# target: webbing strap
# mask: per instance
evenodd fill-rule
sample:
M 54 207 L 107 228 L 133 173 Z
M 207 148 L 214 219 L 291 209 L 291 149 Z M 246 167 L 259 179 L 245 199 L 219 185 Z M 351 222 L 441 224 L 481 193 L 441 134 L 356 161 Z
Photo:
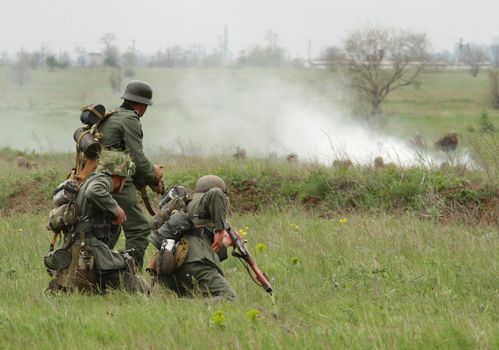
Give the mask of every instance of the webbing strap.
M 104 117 L 104 115 L 103 115 L 96 110 L 92 107 L 87 106 L 88 111 L 89 110 L 99 117 L 99 119 L 105 118 Z

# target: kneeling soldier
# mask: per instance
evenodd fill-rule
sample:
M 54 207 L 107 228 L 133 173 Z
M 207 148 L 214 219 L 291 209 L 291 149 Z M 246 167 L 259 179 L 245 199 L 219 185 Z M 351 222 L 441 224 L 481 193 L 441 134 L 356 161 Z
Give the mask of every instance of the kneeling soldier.
M 60 290 L 71 291 L 76 289 L 81 291 L 104 292 L 109 288 L 114 289 L 122 287 L 130 291 L 149 293 L 149 286 L 137 272 L 134 260 L 127 251 L 119 252 L 113 251 L 106 245 L 110 238 L 110 232 L 111 224 L 123 224 L 126 220 L 125 213 L 113 198 L 111 193 L 119 193 L 125 184 L 127 178 L 135 173 L 135 165 L 127 154 L 119 152 L 103 150 L 101 154 L 96 172 L 89 177 L 81 186 L 74 202 L 78 216 L 76 223 L 64 231 L 64 243 L 61 249 L 56 250 L 44 258 L 47 266 L 54 278 L 49 284 L 49 290 L 56 291 Z
M 181 296 L 192 296 L 198 294 L 205 296 L 233 300 L 236 295 L 233 289 L 224 277 L 220 261 L 227 258 L 227 248 L 231 243 L 226 230 L 228 226 L 226 219 L 228 200 L 225 183 L 219 176 L 208 175 L 200 178 L 197 182 L 194 194 L 184 211 L 179 211 L 172 215 L 169 220 L 150 236 L 150 241 L 160 252 L 156 266 L 159 274 L 158 280 Z M 175 243 L 174 258 L 167 258 L 165 250 L 171 251 Z M 162 267 L 163 263 L 173 262 L 173 266 Z

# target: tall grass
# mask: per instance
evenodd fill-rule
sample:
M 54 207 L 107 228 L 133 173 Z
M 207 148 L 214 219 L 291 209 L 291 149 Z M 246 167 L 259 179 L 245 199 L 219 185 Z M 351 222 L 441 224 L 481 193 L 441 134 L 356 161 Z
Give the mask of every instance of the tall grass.
M 386 214 L 334 216 L 330 219 L 320 219 L 315 212 L 305 213 L 300 207 L 283 210 L 266 210 L 257 215 L 234 215 L 229 219 L 237 227 L 246 227 L 248 244 L 260 266 L 269 276 L 276 293 L 274 299 L 252 283 L 241 265 L 233 257 L 223 263 L 227 278 L 239 295 L 237 302 L 217 304 L 201 299 L 179 299 L 158 285 L 150 299 L 118 292 L 106 296 L 66 295 L 47 295 L 42 292 L 49 280 L 41 260 L 48 246 L 49 234 L 44 227 L 44 215 L 18 215 L 1 220 L 0 230 L 4 242 L 0 246 L 0 333 L 2 348 L 64 348 L 68 349 L 85 348 L 169 348 L 178 349 L 233 348 L 254 349 L 284 348 L 303 349 L 342 348 L 453 348 L 496 348 L 499 344 L 499 298 L 497 278 L 499 266 L 496 257 L 499 239 L 497 231 L 490 227 L 471 228 L 458 225 L 443 225 L 420 220 L 412 215 L 394 216 Z M 268 249 L 257 251 L 255 245 L 263 242 Z

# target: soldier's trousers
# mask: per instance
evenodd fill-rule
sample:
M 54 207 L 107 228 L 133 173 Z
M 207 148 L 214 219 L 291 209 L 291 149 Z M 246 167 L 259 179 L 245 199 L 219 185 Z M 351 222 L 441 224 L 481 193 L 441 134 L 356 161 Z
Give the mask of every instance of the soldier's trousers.
M 174 290 L 179 296 L 190 296 L 201 295 L 207 297 L 214 297 L 218 299 L 223 298 L 229 300 L 233 300 L 236 298 L 236 294 L 231 286 L 217 268 L 209 264 L 205 264 L 200 261 L 196 262 L 185 263 L 178 271 L 175 271 L 173 275 L 166 277 L 163 281 L 169 288 Z
M 127 181 L 123 189 L 120 193 L 113 193 L 112 195 L 119 205 L 125 212 L 127 220 L 123 225 L 123 229 L 125 236 L 125 249 L 135 248 L 135 252 L 133 255 L 136 260 L 139 267 L 142 269 L 145 251 L 149 243 L 148 238 L 151 232 L 150 225 L 148 220 L 140 208 L 137 198 L 137 193 L 135 187 L 131 181 Z M 108 245 L 112 250 L 118 241 L 121 232 L 118 228 L 117 230 L 112 230 L 110 240 Z

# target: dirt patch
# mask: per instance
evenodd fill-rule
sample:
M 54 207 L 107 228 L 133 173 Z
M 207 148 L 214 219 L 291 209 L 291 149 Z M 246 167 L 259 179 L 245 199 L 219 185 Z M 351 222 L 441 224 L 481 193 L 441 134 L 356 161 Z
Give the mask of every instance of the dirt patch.
M 11 186 L 11 192 L 6 199 L 0 211 L 2 215 L 10 216 L 19 213 L 26 213 L 39 212 L 45 210 L 50 210 L 50 203 L 46 201 L 41 189 L 42 183 L 41 178 L 35 178 L 28 183 L 17 182 Z

